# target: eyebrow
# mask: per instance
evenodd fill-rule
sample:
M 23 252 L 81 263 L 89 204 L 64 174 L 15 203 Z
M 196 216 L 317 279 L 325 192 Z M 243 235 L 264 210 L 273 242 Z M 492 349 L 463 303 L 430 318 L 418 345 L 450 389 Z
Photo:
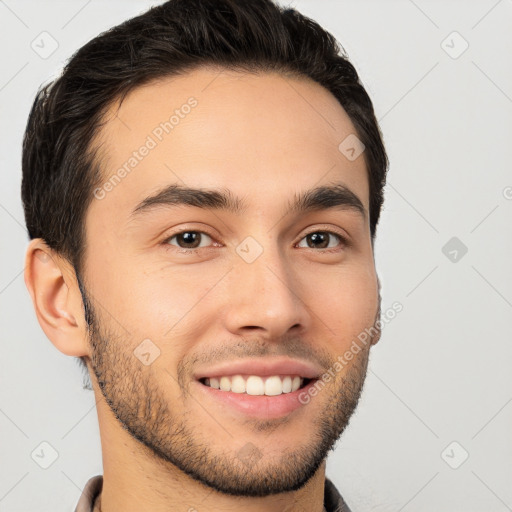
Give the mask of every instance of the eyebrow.
M 242 216 L 247 210 L 247 205 L 244 200 L 235 196 L 228 188 L 210 189 L 189 187 L 178 184 L 173 184 L 146 198 L 135 207 L 131 215 L 136 216 L 144 212 L 148 212 L 162 206 L 191 206 L 206 209 L 223 210 Z M 294 195 L 294 199 L 288 202 L 287 209 L 282 216 L 285 216 L 290 213 L 304 213 L 315 211 L 333 209 L 349 210 L 359 214 L 366 221 L 366 210 L 359 197 L 346 186 L 340 183 L 330 185 L 320 186 Z

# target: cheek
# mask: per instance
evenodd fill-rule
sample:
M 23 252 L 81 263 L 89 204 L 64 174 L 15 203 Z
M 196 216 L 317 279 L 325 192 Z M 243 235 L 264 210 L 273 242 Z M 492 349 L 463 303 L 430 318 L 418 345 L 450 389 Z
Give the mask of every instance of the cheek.
M 146 279 L 133 285 L 138 288 L 135 295 L 131 300 L 131 306 L 127 307 L 126 312 L 134 323 L 134 329 L 142 333 L 152 334 L 156 339 L 164 340 L 175 339 L 183 335 L 190 327 L 190 320 L 196 317 L 200 308 L 199 301 L 199 290 L 194 290 L 194 285 L 182 285 L 181 281 L 161 278 L 156 280 Z
M 375 273 L 364 269 L 347 269 L 329 277 L 329 279 L 322 283 L 317 280 L 316 293 L 310 295 L 309 303 L 323 323 L 336 338 L 338 344 L 348 344 L 367 328 L 373 325 L 378 307 L 378 287 Z
M 103 280 L 98 279 L 100 274 L 95 275 L 99 292 L 98 297 L 116 320 L 136 339 L 152 339 L 164 349 L 169 340 L 173 340 L 173 350 L 186 352 L 190 340 L 197 339 L 199 331 L 212 320 L 212 309 L 215 305 L 208 300 L 216 284 L 225 272 L 220 273 L 215 269 L 195 271 L 191 269 L 157 265 L 151 268 L 134 262 L 133 257 L 131 262 L 126 261 L 124 266 L 121 261 L 110 267 L 117 270 L 104 273 Z M 105 269 L 112 264 L 104 262 Z

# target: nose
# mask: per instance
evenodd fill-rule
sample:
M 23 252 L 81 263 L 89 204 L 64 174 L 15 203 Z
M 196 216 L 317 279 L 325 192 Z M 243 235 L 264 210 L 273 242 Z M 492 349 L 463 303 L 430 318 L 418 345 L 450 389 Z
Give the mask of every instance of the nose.
M 301 286 L 301 281 L 296 273 L 300 269 L 291 267 L 283 258 L 278 248 L 274 250 L 266 249 L 255 261 L 249 263 L 240 258 L 236 259 L 235 265 L 231 273 L 228 294 L 229 303 L 224 317 L 225 327 L 233 334 L 245 336 L 256 332 L 270 339 L 277 339 L 291 332 L 298 335 L 310 327 L 311 314 L 304 300 L 304 291 Z

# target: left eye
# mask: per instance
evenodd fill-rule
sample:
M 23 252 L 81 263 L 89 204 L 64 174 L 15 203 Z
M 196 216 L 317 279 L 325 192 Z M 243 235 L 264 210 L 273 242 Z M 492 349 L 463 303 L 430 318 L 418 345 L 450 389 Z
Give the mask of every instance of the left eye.
M 335 237 L 338 241 L 338 246 L 345 240 L 341 236 L 335 233 L 327 231 L 317 231 L 307 234 L 301 241 L 298 246 L 301 247 L 306 247 L 302 244 L 301 246 L 302 240 L 305 240 L 308 248 L 317 248 L 322 249 L 336 247 L 336 245 L 331 245 L 332 238 Z

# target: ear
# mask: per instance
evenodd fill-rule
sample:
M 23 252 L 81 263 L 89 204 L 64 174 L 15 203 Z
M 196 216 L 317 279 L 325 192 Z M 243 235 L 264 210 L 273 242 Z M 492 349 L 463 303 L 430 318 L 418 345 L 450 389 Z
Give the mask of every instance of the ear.
M 30 241 L 26 254 L 24 279 L 34 306 L 38 321 L 46 335 L 59 351 L 70 356 L 89 356 L 88 336 L 81 296 L 74 269 L 70 263 L 47 246 L 41 238 Z
M 372 338 L 371 342 L 371 346 L 375 345 L 380 340 L 382 332 L 381 331 L 382 324 L 380 319 L 381 315 L 381 285 L 380 280 L 377 275 L 378 291 L 378 307 L 374 323 L 374 328 L 378 331 Z

